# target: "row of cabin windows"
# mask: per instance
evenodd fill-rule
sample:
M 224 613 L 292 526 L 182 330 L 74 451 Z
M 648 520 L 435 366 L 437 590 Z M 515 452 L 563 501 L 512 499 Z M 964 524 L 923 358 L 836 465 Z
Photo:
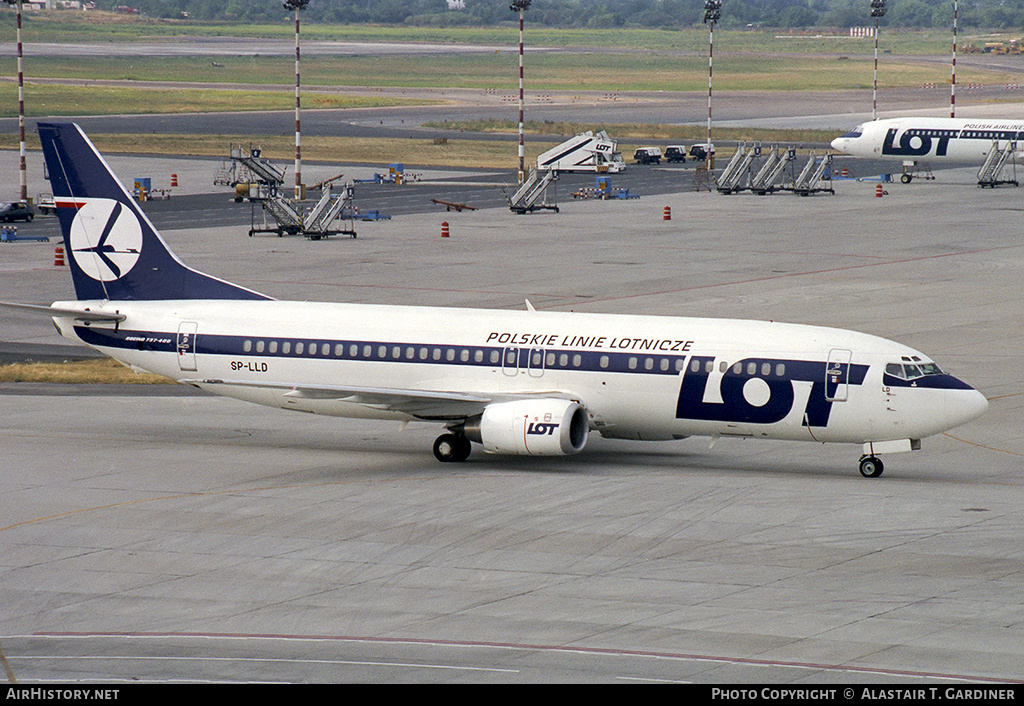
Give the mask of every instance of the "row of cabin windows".
M 743 374 L 745 369 L 747 376 L 754 376 L 759 374 L 763 377 L 768 377 L 772 375 L 773 369 L 772 363 L 768 362 L 757 363 L 753 361 L 749 361 L 744 365 L 741 361 L 731 365 L 733 374 Z M 784 363 L 775 363 L 774 368 L 774 376 L 779 377 L 785 377 L 786 367 Z M 693 357 L 690 364 L 691 371 L 695 373 L 701 371 L 701 361 Z M 714 372 L 714 360 L 705 360 L 703 364 L 704 372 L 709 373 Z M 719 371 L 724 374 L 729 370 L 730 366 L 726 361 L 720 361 L 718 365 Z
M 502 353 L 497 349 L 478 349 L 375 344 L 337 343 L 333 347 L 330 343 L 252 340 L 247 338 L 243 343 L 243 353 L 260 353 L 313 356 L 376 360 L 394 360 L 474 363 L 502 364 Z M 583 366 L 583 356 L 579 354 L 545 352 L 538 350 L 529 350 L 529 360 L 519 361 L 519 349 L 505 349 L 504 365 L 509 366 L 531 367 L 537 369 L 542 367 L 579 368 Z M 627 362 L 627 369 L 666 372 L 681 372 L 686 364 L 683 357 L 643 357 L 631 356 Z M 611 366 L 611 357 L 603 354 L 599 359 L 599 366 L 604 370 Z
M 482 349 L 425 347 L 377 344 L 335 343 L 332 356 L 380 360 L 435 361 L 487 364 L 497 365 L 503 361 L 499 349 Z M 248 340 L 243 341 L 243 352 L 248 353 L 290 354 L 327 357 L 332 355 L 331 343 L 278 341 Z M 669 372 L 681 372 L 685 364 L 683 357 L 643 357 L 631 356 L 627 361 L 627 369 L 634 370 Z M 581 354 L 546 352 L 531 350 L 528 367 L 539 369 L 543 363 L 546 367 L 577 368 L 582 366 L 583 359 Z M 757 363 L 750 361 L 745 364 L 746 375 L 772 376 L 773 366 L 768 362 Z M 518 349 L 505 349 L 505 366 L 517 366 Z M 785 377 L 785 363 L 775 363 L 774 372 L 775 377 Z M 605 370 L 611 366 L 611 357 L 604 355 L 599 358 L 599 366 Z M 702 364 L 698 358 L 692 358 L 690 364 L 691 372 L 700 372 Z M 704 373 L 714 372 L 714 361 L 706 359 L 703 363 Z M 733 374 L 744 374 L 744 363 L 732 364 Z M 728 372 L 730 366 L 726 361 L 720 361 L 718 365 L 720 373 Z

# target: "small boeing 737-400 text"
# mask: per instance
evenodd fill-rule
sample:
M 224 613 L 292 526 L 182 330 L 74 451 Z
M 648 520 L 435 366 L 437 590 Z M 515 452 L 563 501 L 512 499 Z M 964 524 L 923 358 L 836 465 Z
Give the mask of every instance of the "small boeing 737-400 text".
M 904 160 L 905 165 L 929 161 L 982 165 L 994 149 L 1007 150 L 1016 158 L 1024 157 L 1024 121 L 1002 120 L 977 120 L 924 117 L 907 117 L 870 121 L 831 142 L 833 149 L 854 156 L 879 158 L 892 157 Z M 902 180 L 908 184 L 912 178 L 911 174 L 905 170 Z
M 977 418 L 989 405 L 982 394 L 939 368 L 927 355 L 895 342 L 847 330 L 771 322 L 556 312 L 489 310 L 280 301 L 189 268 L 177 259 L 77 124 L 40 123 L 38 129 L 78 300 L 33 307 L 49 314 L 63 336 L 85 344 L 137 370 L 151 371 L 208 391 L 271 407 L 344 417 L 435 422 L 447 428 L 433 445 L 439 461 L 465 461 L 474 442 L 495 454 L 566 455 L 582 451 L 591 432 L 622 439 L 657 440 L 723 436 L 862 444 L 861 473 L 874 478 L 883 472 L 878 454 L 919 449 L 921 439 Z

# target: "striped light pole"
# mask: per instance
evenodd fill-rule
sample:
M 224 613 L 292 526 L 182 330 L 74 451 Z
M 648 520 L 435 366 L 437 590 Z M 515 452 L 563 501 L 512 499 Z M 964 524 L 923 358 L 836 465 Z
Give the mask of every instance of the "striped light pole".
M 711 152 L 712 138 L 712 86 L 713 64 L 713 32 L 715 22 L 721 18 L 721 12 L 722 0 L 705 0 L 703 22 L 709 25 L 709 63 L 707 132 L 706 167 L 710 171 L 712 156 Z
M 519 137 L 518 148 L 518 180 L 521 185 L 525 180 L 525 157 L 524 134 L 524 13 L 530 6 L 532 0 L 514 0 L 510 5 L 510 10 L 519 14 L 519 107 L 518 133 Z
M 873 99 L 872 120 L 877 120 L 877 86 L 878 64 L 879 30 L 879 20 L 886 14 L 886 0 L 871 0 L 870 6 L 871 17 L 873 17 L 875 22 L 874 33 L 874 63 L 873 86 Z
M 28 199 L 27 184 L 25 125 L 24 98 L 23 50 L 22 33 L 22 22 L 23 0 L 6 0 L 7 4 L 16 5 L 16 31 L 17 53 L 19 126 L 20 142 L 20 160 L 19 164 L 20 180 L 20 201 L 26 204 Z
M 284 8 L 295 12 L 295 137 L 295 182 L 294 193 L 296 199 L 301 199 L 303 195 L 301 171 L 301 141 L 300 118 L 300 10 L 305 9 L 311 0 L 285 0 L 283 4 Z
M 950 117 L 955 119 L 955 100 L 956 78 L 957 33 L 957 21 L 958 7 L 957 0 L 954 0 L 953 7 L 953 33 L 951 79 L 951 108 Z

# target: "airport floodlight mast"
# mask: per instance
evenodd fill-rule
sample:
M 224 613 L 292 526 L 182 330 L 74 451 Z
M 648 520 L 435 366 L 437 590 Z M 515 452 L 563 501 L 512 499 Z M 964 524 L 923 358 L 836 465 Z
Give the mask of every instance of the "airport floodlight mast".
M 712 150 L 712 86 L 713 64 L 713 35 L 714 25 L 721 17 L 722 0 L 705 0 L 703 22 L 709 25 L 709 62 L 707 136 L 707 143 L 705 157 L 706 169 L 711 170 Z
M 957 25 L 958 5 L 957 0 L 953 1 L 953 32 L 951 78 L 951 94 L 950 117 L 955 119 L 955 99 L 956 77 L 957 34 Z
M 295 198 L 300 199 L 304 197 L 303 193 L 301 172 L 300 119 L 300 10 L 305 9 L 311 0 L 284 0 L 283 7 L 288 10 L 293 10 L 295 14 L 295 144 Z
M 874 20 L 874 64 L 873 87 L 873 99 L 872 120 L 877 120 L 877 86 L 878 64 L 879 30 L 879 20 L 886 14 L 886 0 L 871 0 L 870 7 L 870 13 Z
M 523 184 L 525 180 L 524 118 L 524 16 L 525 10 L 529 9 L 532 0 L 511 0 L 510 10 L 519 13 L 519 114 L 518 129 L 519 133 L 518 154 L 518 178 L 519 184 Z
M 18 85 L 20 152 L 19 168 L 20 172 L 20 202 L 28 203 L 27 185 L 26 151 L 25 128 L 24 96 L 23 52 L 22 27 L 23 0 L 5 0 L 7 4 L 16 6 L 16 30 Z

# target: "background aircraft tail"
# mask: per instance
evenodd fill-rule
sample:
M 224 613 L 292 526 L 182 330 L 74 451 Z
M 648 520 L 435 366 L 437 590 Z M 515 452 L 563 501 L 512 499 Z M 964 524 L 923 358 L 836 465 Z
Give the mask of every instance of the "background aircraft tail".
M 199 272 L 186 266 L 172 253 L 151 223 L 79 126 L 71 123 L 39 123 L 38 129 L 77 298 L 81 300 L 253 299 L 269 299 L 264 295 Z

